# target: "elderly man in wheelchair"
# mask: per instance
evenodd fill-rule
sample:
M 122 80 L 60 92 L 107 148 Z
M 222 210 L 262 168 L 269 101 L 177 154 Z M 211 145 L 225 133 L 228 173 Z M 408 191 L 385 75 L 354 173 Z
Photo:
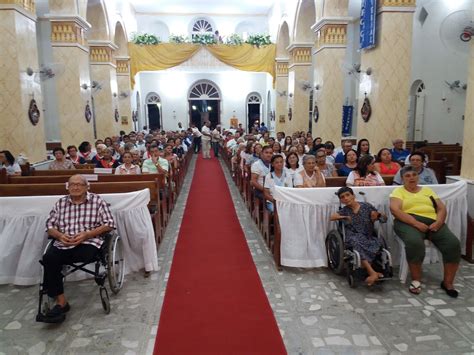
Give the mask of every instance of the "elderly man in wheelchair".
M 103 306 L 107 314 L 110 309 L 107 292 L 103 283 L 108 276 L 112 291 L 116 293 L 120 290 L 123 280 L 123 259 L 120 239 L 118 235 L 111 233 L 115 228 L 115 223 L 107 203 L 98 195 L 88 192 L 89 186 L 88 182 L 83 175 L 74 175 L 69 180 L 66 187 L 70 194 L 59 199 L 51 211 L 46 223 L 47 233 L 51 239 L 40 262 L 43 267 L 43 277 L 40 287 L 40 297 L 37 321 L 49 323 L 62 323 L 65 319 L 65 313 L 70 310 L 70 306 L 66 299 L 64 292 L 64 277 L 77 270 L 81 270 L 93 275 L 100 287 L 100 293 Z M 42 301 L 44 293 L 55 300 L 55 305 L 42 311 Z M 88 270 L 85 265 L 95 262 L 95 272 Z M 69 267 L 70 271 L 64 272 L 65 264 Z M 105 272 L 100 272 L 101 265 L 105 268 Z
M 342 187 L 336 193 L 344 207 L 340 207 L 338 212 L 329 217 L 331 221 L 338 221 L 338 229 L 330 231 L 326 240 L 326 244 L 329 266 L 335 273 L 341 274 L 346 270 L 349 285 L 355 288 L 355 279 L 358 275 L 363 277 L 368 286 L 372 286 L 376 282 L 393 277 L 391 257 L 384 239 L 381 235 L 381 229 L 375 230 L 374 224 L 377 220 L 383 224 L 386 220 L 386 216 L 378 212 L 370 203 L 357 201 L 352 189 L 348 187 Z

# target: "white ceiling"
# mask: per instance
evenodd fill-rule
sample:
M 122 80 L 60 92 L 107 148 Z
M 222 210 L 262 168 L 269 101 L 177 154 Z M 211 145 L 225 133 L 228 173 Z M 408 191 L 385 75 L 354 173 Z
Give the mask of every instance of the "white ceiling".
M 233 15 L 267 15 L 269 11 L 277 0 L 129 0 L 137 12 L 154 13 L 185 14 L 205 14 L 214 15 L 218 14 Z

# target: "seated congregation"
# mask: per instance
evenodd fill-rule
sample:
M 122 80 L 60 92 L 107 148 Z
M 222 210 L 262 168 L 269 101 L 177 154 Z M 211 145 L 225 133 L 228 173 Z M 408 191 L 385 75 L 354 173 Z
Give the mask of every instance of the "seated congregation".
M 415 295 L 421 292 L 421 271 L 425 253 L 425 240 L 430 240 L 439 250 L 443 256 L 444 272 L 441 288 L 451 297 L 457 297 L 458 293 L 454 288 L 454 278 L 460 262 L 461 250 L 459 239 L 446 227 L 446 207 L 433 190 L 426 186 L 445 182 L 446 161 L 432 159 L 433 153 L 442 151 L 442 144 L 430 145 L 423 141 L 410 144 L 412 149 L 403 148 L 404 142 L 400 139 L 393 139 L 393 147 L 380 149 L 376 155 L 371 154 L 369 140 L 360 139 L 355 147 L 353 140 L 343 140 L 339 149 L 330 141 L 323 142 L 320 136 L 313 139 L 310 133 L 300 132 L 285 137 L 284 132 L 278 132 L 275 139 L 264 131 L 242 136 L 239 132 L 227 133 L 224 144 L 229 166 L 251 214 L 261 231 L 279 266 L 280 259 L 280 241 L 278 215 L 275 211 L 275 186 L 290 188 L 344 187 L 337 192 L 341 202 L 345 206 L 330 217 L 332 221 L 349 220 L 350 228 L 346 228 L 346 246 L 360 254 L 361 265 L 366 271 L 366 282 L 369 286 L 384 278 L 383 274 L 373 269 L 371 262 L 383 248 L 373 231 L 373 226 L 379 215 L 373 206 L 365 202 L 357 202 L 351 187 L 398 185 L 390 194 L 390 210 L 395 222 L 395 232 L 405 245 L 406 256 L 412 279 L 408 290 Z M 460 153 L 459 145 L 455 150 Z
M 367 275 L 365 281 L 370 286 L 387 276 L 373 267 L 373 262 L 383 247 L 373 233 L 373 224 L 382 216 L 373 206 L 365 202 L 358 202 L 351 187 L 401 185 L 390 194 L 390 210 L 395 219 L 395 231 L 405 244 L 406 255 L 412 279 L 409 290 L 413 295 L 421 292 L 421 272 L 425 249 L 424 239 L 429 239 L 443 254 L 444 276 L 440 286 L 450 297 L 458 297 L 453 283 L 459 265 L 461 250 L 459 241 L 446 225 L 446 207 L 433 190 L 423 185 L 437 184 L 445 178 L 444 161 L 432 159 L 438 150 L 425 143 L 413 144 L 412 150 L 404 149 L 402 140 L 394 139 L 392 148 L 383 148 L 375 155 L 371 154 L 369 141 L 361 138 L 355 146 L 353 140 L 344 140 L 337 149 L 332 141 L 323 142 L 321 137 L 313 138 L 310 133 L 298 132 L 288 136 L 279 131 L 274 139 L 266 128 L 246 134 L 242 128 L 221 131 L 220 125 L 210 130 L 208 123 L 200 130 L 195 127 L 180 131 L 121 132 L 120 136 L 108 137 L 96 141 L 94 147 L 88 142 L 53 149 L 54 160 L 49 163 L 48 172 L 23 169 L 8 150 L 0 151 L 1 189 L 7 196 L 45 194 L 64 195 L 64 186 L 49 186 L 49 190 L 43 190 L 44 186 L 67 182 L 67 195 L 59 200 L 51 212 L 47 222 L 47 234 L 55 240 L 44 256 L 42 264 L 45 269 L 44 293 L 56 300 L 56 305 L 43 314 L 40 321 L 63 322 L 70 307 L 66 300 L 62 283 L 61 268 L 67 261 L 93 262 L 103 242 L 101 236 L 115 228 L 115 223 L 105 202 L 95 193 L 124 192 L 149 187 L 153 196 L 149 206 L 157 243 L 160 243 L 192 153 L 202 152 L 204 159 L 210 159 L 211 146 L 216 158 L 221 154 L 228 165 L 250 211 L 261 230 L 279 267 L 278 217 L 274 195 L 276 187 L 301 188 L 342 187 L 337 194 L 344 207 L 330 217 L 335 221 L 344 220 L 350 228 L 346 228 L 345 246 L 358 253 Z M 70 216 L 81 211 L 89 217 L 79 222 L 72 220 Z M 153 178 L 154 183 L 138 184 L 138 175 Z M 90 182 L 82 174 L 98 174 L 97 182 Z M 20 192 L 22 184 L 29 184 L 27 191 Z M 116 175 L 125 175 L 122 180 Z M 145 268 L 145 277 L 150 274 Z

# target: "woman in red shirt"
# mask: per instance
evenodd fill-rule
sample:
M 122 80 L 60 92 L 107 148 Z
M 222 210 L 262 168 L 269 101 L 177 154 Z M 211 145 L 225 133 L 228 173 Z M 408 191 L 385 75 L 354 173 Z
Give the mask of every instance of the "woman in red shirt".
M 397 162 L 392 161 L 392 156 L 390 150 L 387 148 L 383 148 L 378 152 L 377 157 L 377 161 L 375 164 L 375 169 L 382 175 L 395 175 L 401 167 Z

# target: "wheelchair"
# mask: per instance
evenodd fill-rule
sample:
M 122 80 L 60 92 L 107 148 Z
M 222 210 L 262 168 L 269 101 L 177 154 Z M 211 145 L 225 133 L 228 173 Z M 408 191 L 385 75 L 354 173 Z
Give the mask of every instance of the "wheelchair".
M 116 232 L 110 232 L 101 236 L 104 240 L 93 261 L 87 262 L 70 263 L 63 266 L 63 279 L 78 270 L 80 270 L 94 276 L 95 281 L 99 287 L 99 293 L 105 314 L 109 314 L 111 310 L 109 296 L 105 283 L 106 279 L 113 294 L 118 294 L 123 285 L 124 279 L 124 261 L 122 239 Z M 39 296 L 38 311 L 36 318 L 36 322 L 47 322 L 46 315 L 54 304 L 51 299 L 47 296 L 47 290 L 45 289 L 44 270 L 42 260 L 40 260 L 41 268 L 41 280 L 39 288 Z M 55 240 L 51 239 L 48 243 L 44 251 L 43 256 L 51 248 Z M 86 265 L 94 264 L 93 270 L 87 268 Z M 46 294 L 46 300 L 43 304 L 43 298 Z
M 328 267 L 337 275 L 346 275 L 348 283 L 351 288 L 357 287 L 357 281 L 365 280 L 368 275 L 365 269 L 361 264 L 361 258 L 359 252 L 345 245 L 346 228 L 352 228 L 352 225 L 346 220 L 340 220 L 336 222 L 337 228 L 330 231 L 327 236 L 325 242 L 328 263 Z M 382 232 L 380 225 L 374 225 L 374 233 L 381 242 L 382 246 L 377 254 L 375 259 L 372 263 L 372 266 L 375 271 L 384 275 L 376 282 L 380 282 L 393 279 L 393 270 L 392 257 L 385 239 Z M 386 223 L 386 219 L 380 214 L 378 220 L 374 222 L 378 224 Z M 339 211 L 343 207 L 339 205 Z M 364 196 L 363 192 L 358 193 Z

